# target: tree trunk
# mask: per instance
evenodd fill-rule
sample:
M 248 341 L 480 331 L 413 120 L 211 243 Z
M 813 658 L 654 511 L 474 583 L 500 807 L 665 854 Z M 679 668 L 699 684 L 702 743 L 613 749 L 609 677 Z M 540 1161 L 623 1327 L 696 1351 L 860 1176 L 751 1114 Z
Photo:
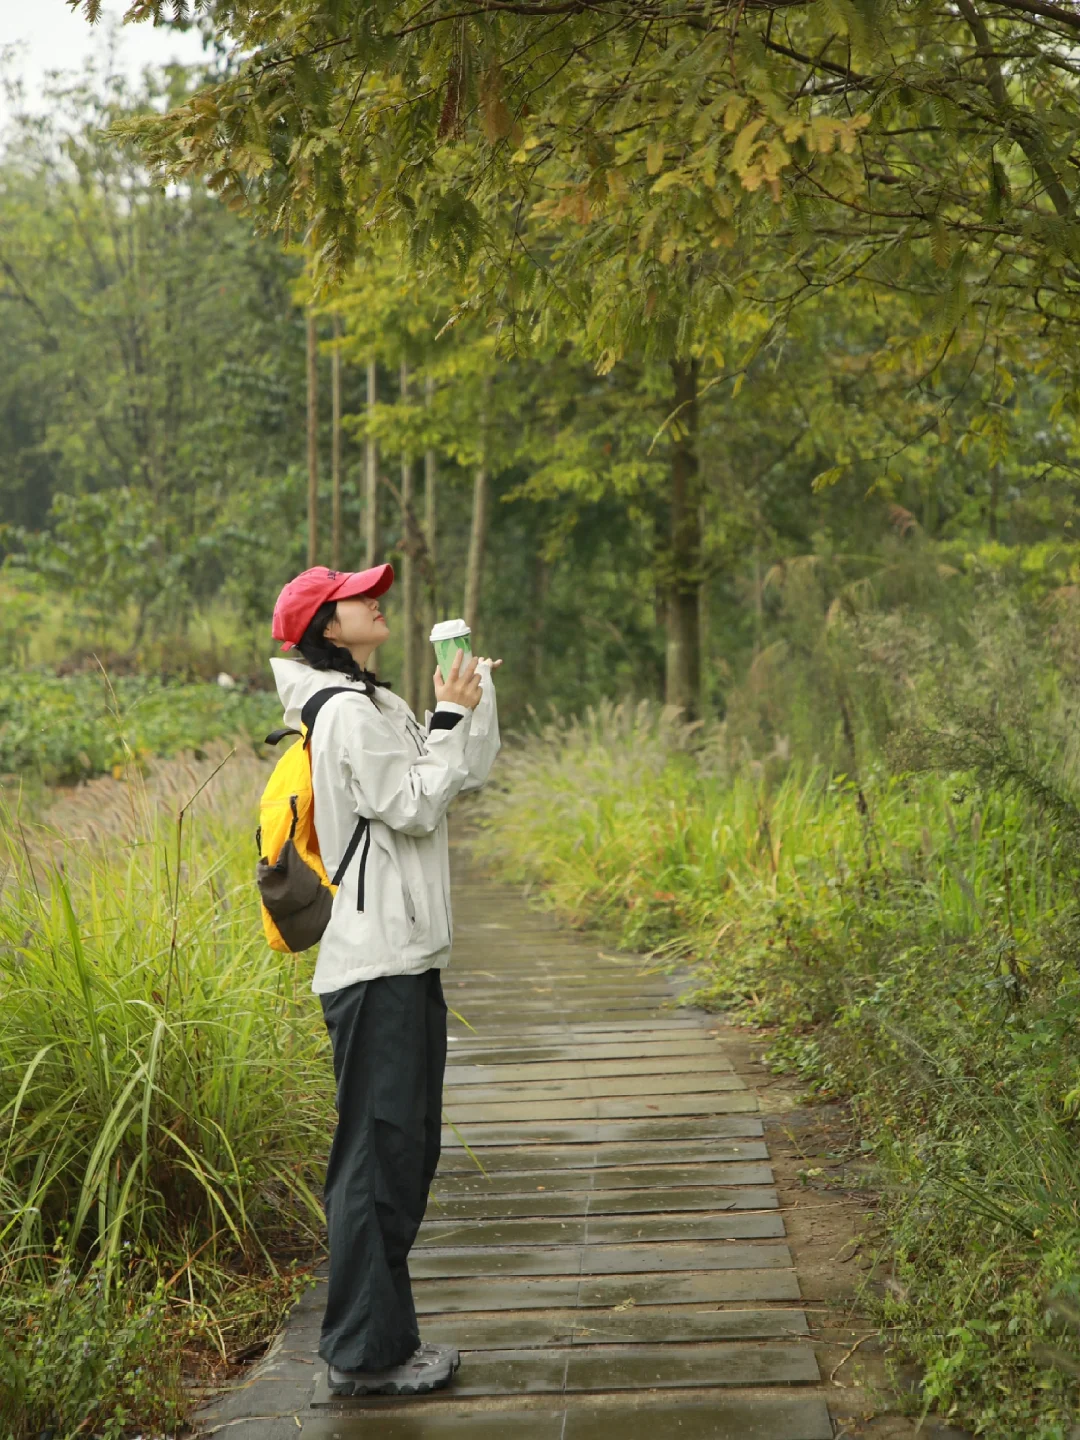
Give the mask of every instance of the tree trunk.
M 307 510 L 308 536 L 307 563 L 309 568 L 316 566 L 318 551 L 318 342 L 316 317 L 313 310 L 309 309 L 307 317 L 307 455 L 308 477 Z
M 403 565 L 402 592 L 403 696 L 415 713 L 420 709 L 420 663 L 421 647 L 419 641 L 420 616 L 419 603 L 419 537 L 415 511 L 414 470 L 412 456 L 403 451 L 401 465 L 402 538 Z M 409 371 L 407 362 L 402 361 L 400 375 L 400 398 L 403 405 L 409 402 Z
M 365 465 L 365 500 L 364 511 L 365 533 L 365 567 L 371 567 L 379 563 L 381 544 L 379 521 L 379 486 L 378 482 L 379 454 L 377 441 L 370 434 L 366 442 Z M 377 361 L 372 357 L 367 364 L 367 412 L 370 423 L 377 400 Z
M 670 510 L 670 548 L 667 577 L 665 698 L 668 704 L 680 707 L 688 719 L 700 715 L 701 664 L 700 652 L 699 593 L 701 582 L 701 491 L 698 452 L 698 402 L 697 389 L 699 361 L 672 361 L 677 426 L 672 448 Z
M 701 715 L 707 714 L 709 709 L 708 682 L 711 631 L 710 624 L 710 606 L 711 598 L 703 564 L 698 596 L 699 654 L 699 702 Z M 699 534 L 704 538 L 706 525 L 705 516 L 705 508 L 703 504 L 699 506 Z
M 938 494 L 934 474 L 929 472 L 922 510 L 922 524 L 925 534 L 930 537 L 936 536 L 938 528 Z
M 528 673 L 533 690 L 538 692 L 542 684 L 544 623 L 546 603 L 550 580 L 550 566 L 543 556 L 541 544 L 537 544 L 533 555 L 531 583 L 531 606 L 532 612 L 529 630 L 529 654 Z
M 428 448 L 425 454 L 424 470 L 425 478 L 424 532 L 426 581 L 425 592 L 426 601 L 424 621 L 427 632 L 437 620 L 438 592 L 437 565 L 437 458 L 434 449 Z M 428 375 L 425 386 L 426 405 L 430 408 L 434 403 L 435 383 L 433 377 Z
M 332 520 L 331 567 L 338 570 L 342 568 L 342 359 L 339 344 L 335 343 L 332 355 L 332 426 L 331 449 L 332 489 Z M 341 330 L 340 317 L 336 312 L 333 317 L 333 333 L 335 342 L 340 342 Z
M 472 641 L 475 654 L 476 639 L 487 537 L 489 464 L 487 426 L 490 403 L 491 383 L 490 377 L 485 383 L 484 409 L 481 416 L 482 445 L 481 458 L 475 472 L 470 536 L 464 602 L 464 618 L 472 633 Z
M 760 544 L 755 540 L 754 559 L 754 642 L 753 651 L 755 659 L 763 647 L 764 624 L 763 579 L 761 560 Z

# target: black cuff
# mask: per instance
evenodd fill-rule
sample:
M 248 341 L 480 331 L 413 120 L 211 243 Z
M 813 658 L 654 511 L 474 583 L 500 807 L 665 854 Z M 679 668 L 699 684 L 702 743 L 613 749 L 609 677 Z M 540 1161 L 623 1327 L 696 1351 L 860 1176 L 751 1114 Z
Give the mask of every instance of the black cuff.
M 438 730 L 451 730 L 457 726 L 464 717 L 448 710 L 434 712 L 429 727 L 429 733 Z

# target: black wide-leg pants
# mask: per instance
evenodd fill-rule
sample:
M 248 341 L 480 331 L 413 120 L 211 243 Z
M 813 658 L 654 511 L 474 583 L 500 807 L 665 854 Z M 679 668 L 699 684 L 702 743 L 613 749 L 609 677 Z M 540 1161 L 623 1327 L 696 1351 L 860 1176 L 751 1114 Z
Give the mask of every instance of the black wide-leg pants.
M 407 1261 L 425 1212 L 430 1185 L 439 1159 L 443 1081 L 447 1050 L 446 1008 L 438 969 L 418 974 L 379 977 L 321 996 L 323 1011 L 332 1044 L 338 1120 L 328 1165 L 324 1194 L 329 1243 L 329 1287 L 319 1350 L 320 1358 L 342 1370 L 380 1370 L 405 1362 L 420 1343 Z

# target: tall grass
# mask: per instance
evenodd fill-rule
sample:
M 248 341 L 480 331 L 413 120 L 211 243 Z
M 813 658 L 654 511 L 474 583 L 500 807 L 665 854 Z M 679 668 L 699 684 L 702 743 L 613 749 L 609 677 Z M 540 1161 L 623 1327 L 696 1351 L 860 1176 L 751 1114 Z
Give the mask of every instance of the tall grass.
M 10 810 L 0 821 L 7 842 L 0 875 L 0 1286 L 7 1298 L 5 1334 L 10 1366 L 0 1381 L 0 1430 L 20 1435 L 51 1425 L 58 1436 L 74 1432 L 110 1394 L 75 1396 L 65 1414 L 33 1359 L 44 1332 L 59 1342 L 65 1303 L 75 1325 L 133 1335 L 130 1344 L 170 1347 L 174 1362 L 188 1339 L 211 1343 L 224 1358 L 249 1338 L 296 1289 L 288 1259 L 316 1246 L 323 1218 L 312 1184 L 325 1156 L 329 1125 L 324 1032 L 311 1001 L 307 961 L 273 954 L 264 944 L 253 894 L 251 816 L 265 768 L 253 758 L 223 753 L 207 762 L 162 764 L 150 781 L 99 782 L 57 806 L 44 826 Z M 156 1417 L 169 1389 L 158 1384 L 124 1410 Z
M 1054 1311 L 1080 1288 L 1080 1178 L 1076 1118 L 1080 1110 L 1080 849 L 1076 842 L 1076 790 L 1068 747 L 1047 743 L 1039 754 L 995 721 L 907 744 L 907 767 L 894 769 L 880 755 L 856 775 L 776 754 L 741 759 L 728 727 L 684 727 L 670 712 L 612 707 L 544 728 L 506 757 L 501 788 L 487 795 L 481 849 L 506 875 L 538 888 L 547 901 L 581 924 L 602 924 L 630 945 L 697 965 L 697 1000 L 773 1025 L 773 1058 L 822 1091 L 850 1099 L 864 1140 L 880 1164 L 882 1245 L 870 1299 L 905 1351 L 924 1365 L 923 1403 L 993 1436 L 1064 1440 L 1076 1405 L 1077 1333 L 1058 1334 Z
M 547 726 L 505 759 L 502 785 L 487 799 L 484 850 L 523 883 L 541 876 L 550 901 L 573 917 L 616 921 L 633 944 L 664 941 L 701 959 L 730 954 L 736 934 L 757 926 L 787 905 L 838 913 L 851 884 L 874 868 L 890 881 L 890 905 L 918 908 L 936 936 L 961 937 L 1006 908 L 1014 936 L 1045 920 L 1060 898 L 1046 832 L 1030 826 L 1030 810 L 1019 796 L 999 796 L 987 807 L 979 797 L 956 798 L 957 784 L 932 775 L 890 775 L 882 769 L 863 782 L 813 766 L 788 768 L 779 779 L 770 779 L 759 765 L 731 773 L 718 762 L 715 738 L 679 724 L 677 718 L 646 703 L 633 708 L 613 705 Z M 1009 856 L 1007 888 L 1001 855 Z

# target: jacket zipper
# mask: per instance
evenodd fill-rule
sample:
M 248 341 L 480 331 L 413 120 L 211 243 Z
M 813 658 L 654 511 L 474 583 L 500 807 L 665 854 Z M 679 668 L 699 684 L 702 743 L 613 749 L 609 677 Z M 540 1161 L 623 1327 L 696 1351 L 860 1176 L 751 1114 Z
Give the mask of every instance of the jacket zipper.
M 447 938 L 447 945 L 452 941 L 452 923 L 447 889 L 444 885 L 442 888 L 445 921 Z
M 415 902 L 403 868 L 400 875 L 406 912 L 410 925 L 415 925 L 416 921 Z M 425 751 L 424 737 L 418 725 L 411 716 L 405 716 L 406 729 L 416 748 L 418 755 L 423 755 Z M 445 888 L 443 886 L 443 904 L 448 944 L 451 937 L 451 920 Z
M 401 872 L 401 881 L 406 913 L 410 926 L 415 927 L 416 921 L 416 909 L 415 902 L 407 876 L 402 865 Z M 416 747 L 418 755 L 422 755 L 424 751 L 423 739 L 418 726 L 412 718 L 407 715 L 406 720 L 406 728 Z

